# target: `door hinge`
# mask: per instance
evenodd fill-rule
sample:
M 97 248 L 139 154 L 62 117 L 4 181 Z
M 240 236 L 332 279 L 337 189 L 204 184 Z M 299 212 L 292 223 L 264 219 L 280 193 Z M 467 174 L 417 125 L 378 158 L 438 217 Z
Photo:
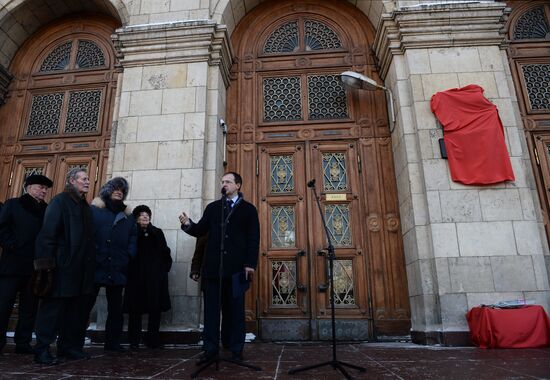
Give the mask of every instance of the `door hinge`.
M 95 181 L 93 182 L 97 183 L 98 179 L 99 168 L 96 164 L 96 166 Z
M 11 187 L 13 178 L 13 173 L 15 172 L 11 171 L 9 180 L 8 187 Z
M 256 176 L 259 176 L 259 160 L 260 159 L 256 158 Z
M 538 166 L 540 166 L 540 162 L 537 149 L 535 145 L 534 153 L 536 162 Z
M 361 159 L 360 154 L 357 154 L 357 160 L 358 168 L 358 172 L 361 173 L 362 171 L 362 163 Z

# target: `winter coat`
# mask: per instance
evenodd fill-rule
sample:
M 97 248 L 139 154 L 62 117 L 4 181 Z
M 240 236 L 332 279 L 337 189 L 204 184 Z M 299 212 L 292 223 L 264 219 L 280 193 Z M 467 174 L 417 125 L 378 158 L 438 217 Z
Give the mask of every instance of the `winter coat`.
M 168 285 L 168 274 L 172 265 L 172 259 L 170 253 L 170 249 L 167 245 L 165 237 L 162 230 L 150 224 L 145 231 L 138 227 L 137 255 L 130 260 L 127 285 L 125 290 L 124 305 L 125 312 L 142 314 L 161 311 L 164 312 L 171 308 Z
M 36 270 L 54 269 L 53 287 L 48 297 L 75 297 L 80 295 L 91 294 L 95 293 L 95 288 L 93 279 L 95 266 L 92 223 L 90 207 L 84 198 L 80 197 L 72 191 L 66 191 L 54 197 L 46 209 L 43 225 L 37 238 L 36 243 L 34 266 Z
M 243 271 L 244 267 L 256 268 L 259 248 L 259 220 L 257 211 L 254 205 L 244 200 L 239 192 L 239 198 L 234 206 L 230 208 L 220 200 L 215 201 L 207 205 L 202 217 L 196 224 L 192 222 L 187 228 L 182 226 L 183 230 L 189 234 L 196 237 L 202 236 L 208 233 L 208 237 L 202 265 L 202 278 L 219 278 L 219 272 L 221 237 L 221 214 L 223 205 L 227 221 L 224 242 L 223 271 L 222 276 L 227 279 L 233 274 Z
M 43 201 L 38 202 L 33 197 L 28 194 L 8 200 L 0 212 L 0 244 L 3 248 L 3 253 L 0 259 L 0 275 L 31 275 L 33 272 L 33 264 L 35 249 L 35 243 L 37 236 L 41 229 L 47 204 Z
M 94 237 L 96 252 L 96 260 L 95 283 L 102 285 L 125 285 L 127 280 L 128 265 L 131 257 L 135 256 L 136 252 L 137 229 L 134 217 L 128 207 L 123 211 L 116 213 L 110 210 L 100 198 L 95 198 L 92 202 L 92 214 L 94 229 Z

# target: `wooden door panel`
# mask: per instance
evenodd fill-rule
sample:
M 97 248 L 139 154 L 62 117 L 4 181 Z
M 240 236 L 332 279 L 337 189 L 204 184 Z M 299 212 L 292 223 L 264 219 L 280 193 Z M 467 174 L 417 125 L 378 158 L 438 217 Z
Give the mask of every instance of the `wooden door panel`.
M 336 314 L 340 317 L 364 317 L 368 312 L 367 301 L 368 277 L 363 256 L 364 245 L 361 230 L 362 206 L 359 199 L 360 187 L 358 161 L 355 143 L 343 141 L 338 143 L 316 143 L 312 145 L 311 171 L 314 176 L 319 179 L 316 184 L 323 212 L 335 251 L 334 272 Z M 317 316 L 321 318 L 330 315 L 330 288 L 328 288 L 328 261 L 325 253 L 328 245 L 320 214 L 317 209 L 312 211 L 313 241 L 313 250 L 322 254 L 315 255 L 313 266 L 319 281 L 317 285 Z M 310 199 L 311 207 L 315 206 L 315 199 Z
M 305 205 L 303 201 L 305 188 L 304 165 L 304 145 L 287 145 L 283 146 L 260 147 L 259 155 L 260 159 L 259 182 L 260 201 L 259 210 L 261 221 L 261 244 L 260 270 L 262 274 L 260 286 L 261 313 L 265 317 L 291 316 L 297 318 L 309 317 L 309 303 L 307 297 L 307 259 L 305 255 L 307 248 Z

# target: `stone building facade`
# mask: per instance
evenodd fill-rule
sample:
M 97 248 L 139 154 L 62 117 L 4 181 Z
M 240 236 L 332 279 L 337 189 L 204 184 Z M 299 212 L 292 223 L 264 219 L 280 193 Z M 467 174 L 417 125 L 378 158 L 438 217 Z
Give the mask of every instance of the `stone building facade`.
M 543 1 L 515 2 L 511 8 L 503 1 L 351 0 L 347 1 L 171 0 L 0 0 L 0 112 L 1 200 L 17 194 L 16 186 L 34 166 L 59 180 L 70 161 L 93 169 L 98 183 L 112 176 L 125 176 L 131 185 L 128 201 L 132 205 L 147 203 L 153 211 L 153 223 L 164 230 L 175 263 L 169 277 L 173 308 L 164 319 L 164 329 L 173 331 L 199 326 L 201 303 L 199 287 L 187 277 L 195 242 L 179 229 L 177 214 L 185 209 L 196 220 L 206 204 L 218 197 L 218 179 L 226 168 L 244 172 L 244 194 L 263 210 L 262 171 L 273 167 L 261 167 L 262 148 L 270 152 L 300 140 L 298 151 L 307 150 L 311 140 L 329 144 L 342 132 L 348 145 L 388 147 L 388 157 L 379 153 L 371 181 L 367 150 L 347 152 L 346 169 L 354 172 L 365 193 L 378 181 L 380 189 L 363 198 L 361 193 L 343 199 L 357 199 L 363 210 L 350 223 L 364 224 L 354 234 L 364 234 L 363 249 L 343 251 L 342 272 L 352 279 L 347 291 L 357 300 L 357 314 L 352 305 L 339 304 L 347 324 L 339 325 L 341 337 L 375 338 L 384 335 L 411 334 L 415 342 L 456 344 L 468 342 L 465 314 L 472 306 L 513 299 L 530 299 L 550 310 L 549 257 L 546 213 L 545 157 L 538 157 L 537 145 L 550 125 L 548 92 L 541 94 L 543 104 L 533 112 L 532 101 L 536 97 L 515 62 L 533 61 L 538 65 L 548 65 L 550 40 L 548 4 Z M 486 97 L 498 107 L 516 180 L 492 186 L 465 186 L 451 181 L 447 161 L 442 159 L 438 141 L 443 131 L 430 110 L 430 98 L 436 92 L 474 83 L 484 87 Z M 368 75 L 392 91 L 396 120 L 393 126 L 383 93 L 342 88 L 349 102 L 344 121 L 278 124 L 272 135 L 262 109 L 247 120 L 248 96 L 255 98 L 250 107 L 256 109 L 268 95 L 264 71 L 270 64 L 282 74 L 284 58 L 292 53 L 298 56 L 289 77 L 317 68 L 326 75 L 352 69 Z M 324 324 L 299 324 L 286 307 L 262 309 L 262 302 L 273 303 L 273 293 L 282 289 L 273 262 L 288 269 L 295 298 L 304 302 L 303 314 L 317 310 L 309 320 L 325 318 L 322 295 L 308 299 L 298 280 L 300 271 L 319 272 L 317 263 L 287 256 L 269 262 L 270 252 L 258 274 L 266 279 L 247 300 L 247 314 L 253 328 L 266 338 L 286 338 L 295 333 L 302 339 L 322 339 Z M 33 113 L 40 115 L 37 101 L 53 91 L 73 95 L 77 88 L 96 89 L 102 94 L 96 105 L 100 122 L 86 130 L 29 134 Z M 309 16 L 343 41 L 334 54 L 323 58 L 315 47 L 299 45 L 272 57 L 245 45 L 256 35 L 282 30 L 262 20 L 291 20 L 295 11 L 298 37 Z M 106 57 L 96 66 L 81 66 L 77 53 L 68 53 L 66 66 L 40 71 L 40 63 L 68 37 L 94 42 Z M 526 12 L 547 29 L 527 36 L 523 43 L 513 35 Z M 261 323 L 262 318 L 292 324 L 287 336 L 273 334 L 274 325 Z M 60 126 L 71 120 L 71 102 L 60 103 Z M 350 27 L 331 23 L 339 14 L 350 15 Z M 258 75 L 258 88 L 246 93 L 247 80 Z M 306 252 L 320 249 L 314 237 L 308 237 Z M 104 304 L 98 304 L 98 328 L 105 317 Z M 277 231 L 265 228 L 261 239 L 270 240 Z M 378 210 L 370 204 L 373 198 L 382 199 Z M 301 96 L 312 104 L 312 91 Z M 266 210 L 266 221 L 279 222 Z M 306 213 L 308 220 L 315 218 L 314 209 Z M 378 249 L 386 252 L 378 265 Z M 548 71 L 539 79 L 548 85 Z M 227 122 L 227 132 L 220 125 L 220 119 Z

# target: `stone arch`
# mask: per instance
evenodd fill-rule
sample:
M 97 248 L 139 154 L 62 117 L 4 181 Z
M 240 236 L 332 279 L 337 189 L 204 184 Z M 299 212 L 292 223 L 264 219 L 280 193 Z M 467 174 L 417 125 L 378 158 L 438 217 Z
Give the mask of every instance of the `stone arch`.
M 265 2 L 260 0 L 253 1 L 237 0 L 218 0 L 211 10 L 211 16 L 214 21 L 227 25 L 230 36 L 238 24 L 244 16 L 257 6 Z M 354 0 L 349 2 L 365 14 L 375 29 L 382 18 L 382 14 L 393 9 L 396 1 L 392 0 L 375 1 L 367 0 Z
M 9 67 L 16 52 L 29 37 L 41 27 L 55 20 L 67 15 L 82 12 L 90 12 L 108 15 L 116 19 L 122 26 L 128 22 L 129 14 L 123 0 L 89 0 L 71 1 L 71 6 L 62 7 L 59 2 L 52 0 L 8 0 L 0 9 L 0 66 L 5 69 Z

